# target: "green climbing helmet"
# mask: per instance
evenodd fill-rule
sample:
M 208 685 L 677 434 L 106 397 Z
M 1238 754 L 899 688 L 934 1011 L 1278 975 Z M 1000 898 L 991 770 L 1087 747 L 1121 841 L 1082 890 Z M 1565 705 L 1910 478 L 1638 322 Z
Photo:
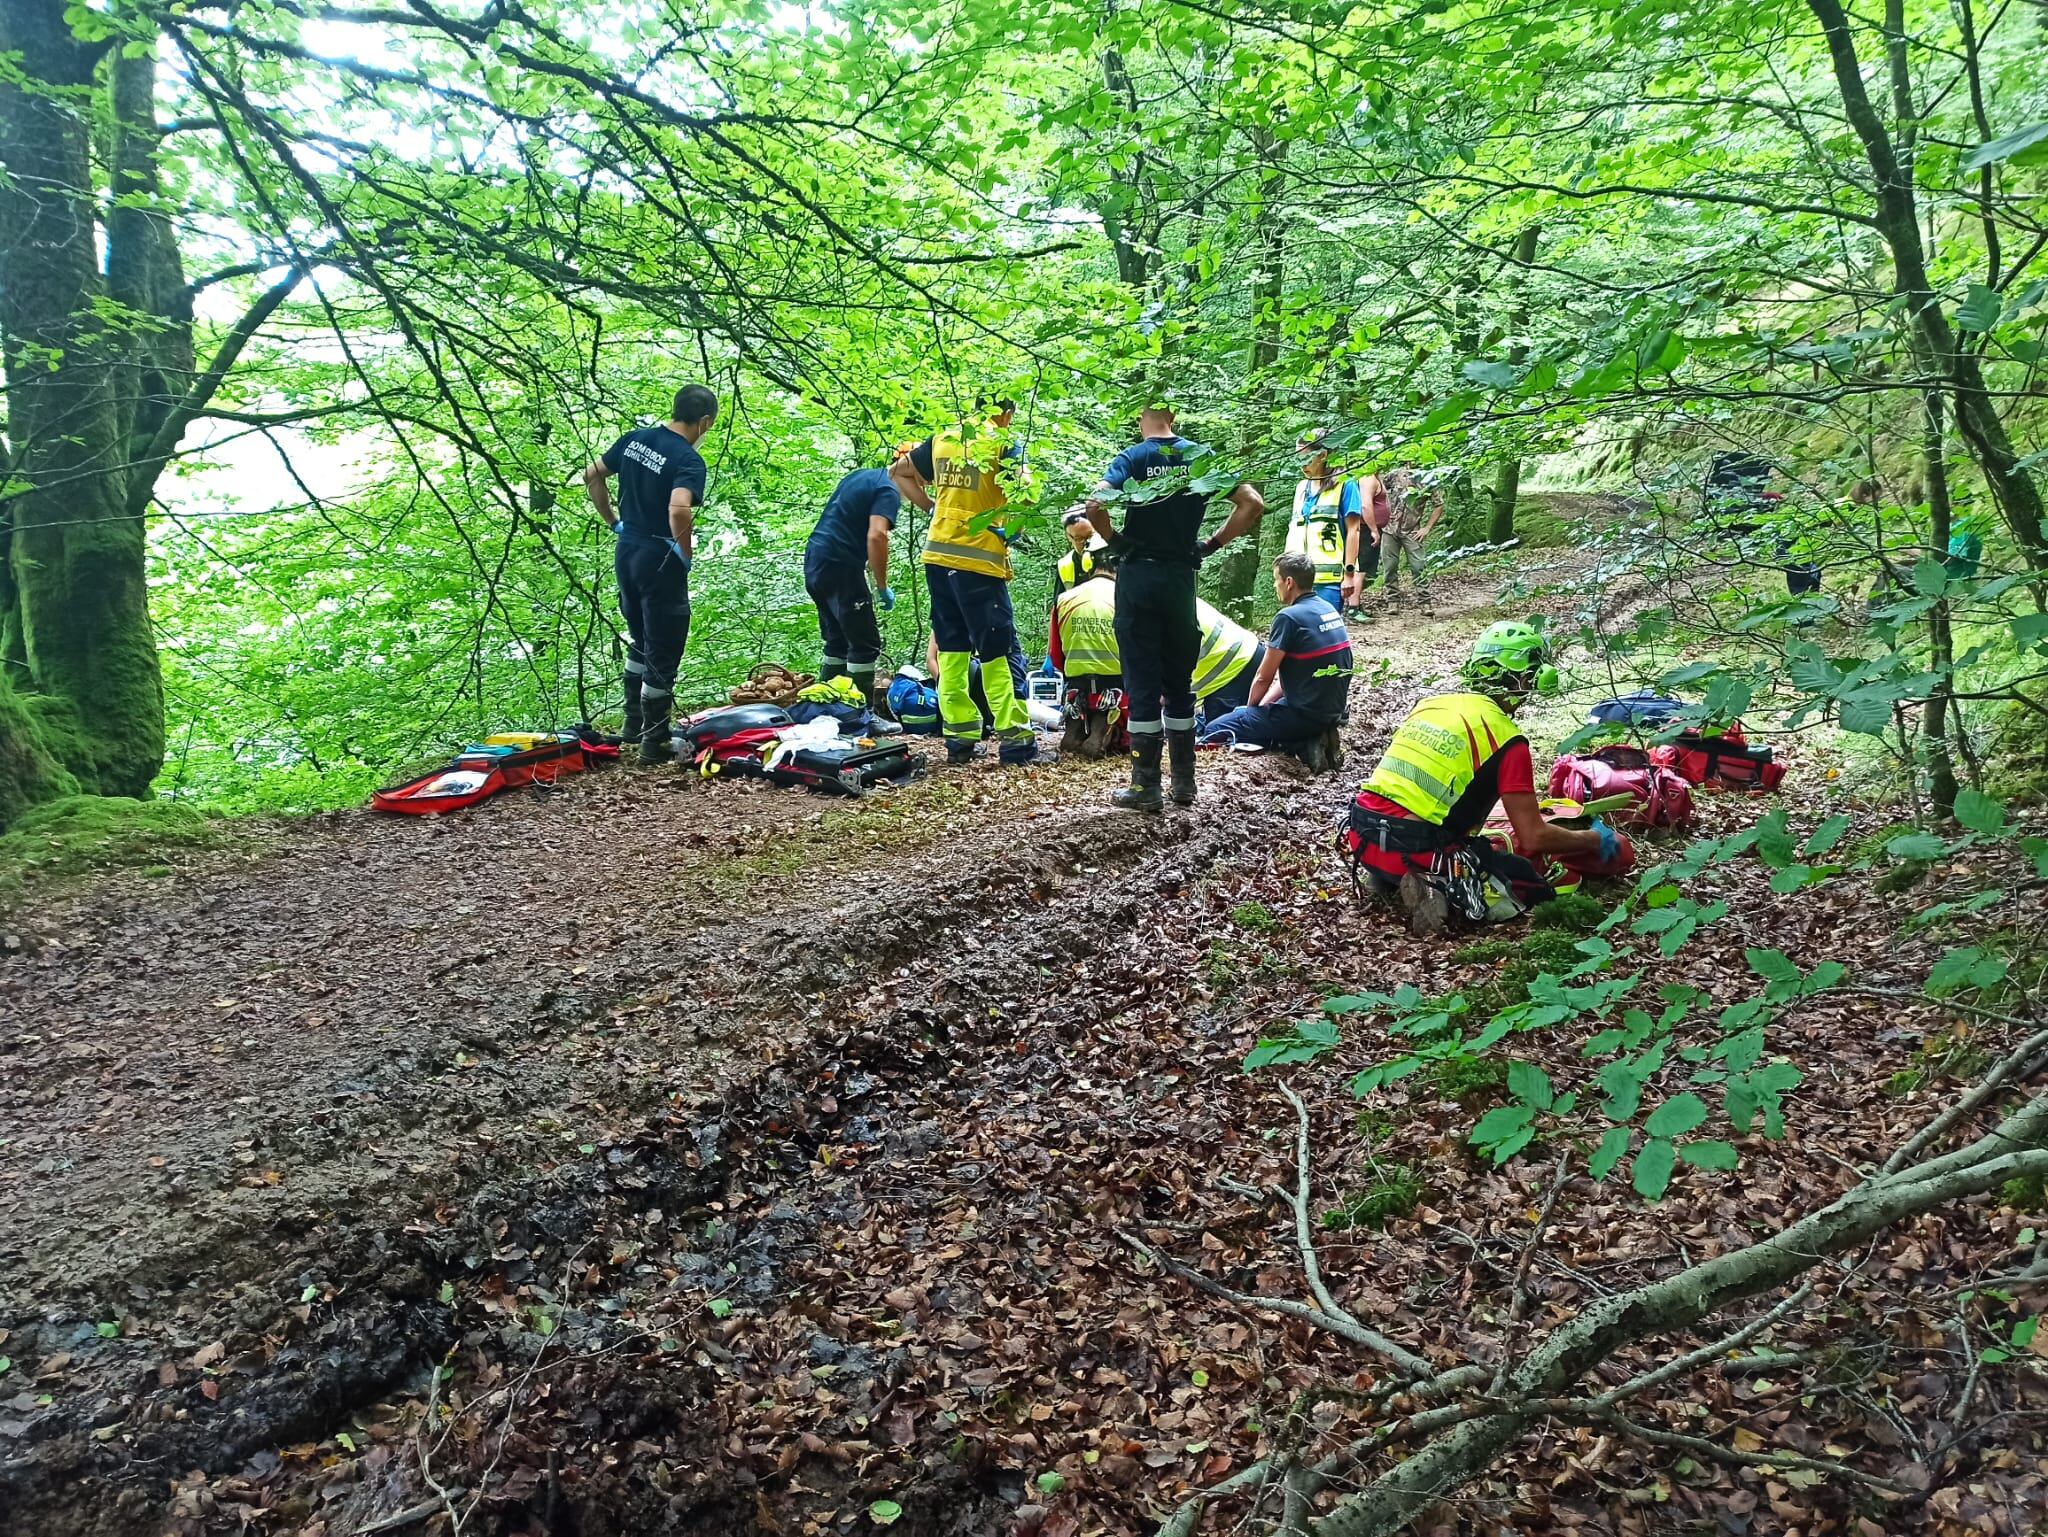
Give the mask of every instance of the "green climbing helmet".
M 1559 675 L 1551 660 L 1551 647 L 1540 630 L 1523 621 L 1500 621 L 1488 627 L 1475 642 L 1472 654 L 1461 670 L 1466 681 L 1483 691 L 1535 692 L 1547 697 L 1559 692 Z

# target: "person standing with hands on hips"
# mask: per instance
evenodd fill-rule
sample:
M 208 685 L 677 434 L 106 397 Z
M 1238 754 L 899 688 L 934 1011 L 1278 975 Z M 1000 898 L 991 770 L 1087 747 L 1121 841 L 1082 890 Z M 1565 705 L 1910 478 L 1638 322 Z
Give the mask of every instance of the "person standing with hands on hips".
M 1199 538 L 1209 495 L 1193 486 L 1212 450 L 1179 436 L 1171 407 L 1152 403 L 1139 418 L 1140 442 L 1115 456 L 1088 505 L 1090 521 L 1118 558 L 1115 625 L 1129 716 L 1134 761 L 1130 785 L 1111 796 L 1117 807 L 1155 813 L 1162 810 L 1161 757 L 1170 762 L 1172 802 L 1185 807 L 1195 800 L 1195 696 L 1192 678 L 1202 650 L 1202 631 L 1196 608 L 1196 572 L 1200 562 L 1257 525 L 1265 510 L 1258 490 L 1240 481 L 1228 495 L 1233 509 L 1219 533 L 1204 541 Z M 1122 530 L 1113 529 L 1103 494 L 1129 489 Z
M 676 392 L 669 422 L 624 434 L 584 472 L 585 491 L 600 517 L 616 537 L 615 568 L 620 605 L 629 636 L 624 682 L 626 739 L 637 744 L 641 763 L 659 763 L 673 756 L 670 723 L 677 672 L 688 639 L 690 612 L 688 577 L 693 561 L 695 515 L 705 500 L 709 471 L 696 446 L 716 420 L 718 401 L 710 387 L 694 383 Z M 618 506 L 615 512 L 608 480 L 615 475 L 620 479 Z
M 805 588 L 817 611 L 822 647 L 821 680 L 847 676 L 862 694 L 871 712 L 880 712 L 885 699 L 875 680 L 882 639 L 876 611 L 891 611 L 896 598 L 889 584 L 889 546 L 904 495 L 884 468 L 858 469 L 840 479 L 806 544 L 804 569 Z M 870 597 L 869 575 L 875 591 Z

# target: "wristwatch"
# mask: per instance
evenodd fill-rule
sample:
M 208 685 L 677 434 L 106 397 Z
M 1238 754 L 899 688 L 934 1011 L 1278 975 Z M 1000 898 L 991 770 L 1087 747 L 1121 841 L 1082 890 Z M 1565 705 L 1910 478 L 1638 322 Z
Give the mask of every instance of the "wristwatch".
M 1357 574 L 1359 568 L 1354 564 L 1347 564 L 1344 568 L 1344 574 L 1348 576 Z

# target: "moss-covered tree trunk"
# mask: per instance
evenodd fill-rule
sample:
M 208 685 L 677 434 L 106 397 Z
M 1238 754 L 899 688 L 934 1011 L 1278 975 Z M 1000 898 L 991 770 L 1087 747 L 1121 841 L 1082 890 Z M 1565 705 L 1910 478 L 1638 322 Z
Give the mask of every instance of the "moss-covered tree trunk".
M 152 443 L 188 388 L 190 334 L 174 314 L 184 285 L 166 221 L 142 204 L 155 192 L 154 46 L 129 59 L 115 45 L 81 42 L 67 22 L 62 0 L 8 0 L 0 9 L 0 53 L 18 53 L 25 79 L 0 83 L 0 325 L 8 387 L 4 546 L 8 577 L 0 586 L 0 652 L 11 680 L 66 706 L 82 728 L 63 745 L 80 784 L 109 794 L 144 795 L 162 763 L 165 731 L 161 675 L 148 611 L 143 513 L 156 466 L 141 471 L 135 445 Z M 55 741 L 0 741 L 0 765 L 29 765 L 50 757 Z M 116 203 L 102 228 L 96 165 L 105 165 Z M 36 715 L 12 709 L 0 721 L 0 732 L 18 738 Z M 105 137 L 94 153 L 95 118 Z
M 1241 440 L 1247 463 L 1271 440 L 1274 399 L 1273 375 L 1280 355 L 1282 305 L 1285 294 L 1286 240 L 1280 197 L 1288 141 L 1276 141 L 1269 130 L 1255 130 L 1254 145 L 1260 165 L 1257 203 L 1259 268 L 1252 285 L 1253 338 L 1247 359 L 1252 391 Z M 1218 605 L 1240 623 L 1252 622 L 1259 576 L 1284 547 L 1292 485 L 1279 477 L 1264 477 L 1261 487 L 1269 509 L 1257 537 L 1242 539 L 1223 558 L 1218 578 Z

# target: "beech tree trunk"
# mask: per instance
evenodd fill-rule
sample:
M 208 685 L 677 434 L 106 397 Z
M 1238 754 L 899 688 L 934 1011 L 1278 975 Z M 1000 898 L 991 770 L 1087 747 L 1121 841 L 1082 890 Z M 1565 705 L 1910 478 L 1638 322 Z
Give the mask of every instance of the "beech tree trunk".
M 1527 359 L 1529 350 L 1526 333 L 1529 322 L 1526 267 L 1534 259 L 1540 227 L 1533 224 L 1518 233 L 1512 255 L 1519 269 L 1510 280 L 1516 284 L 1516 299 L 1508 320 L 1510 335 L 1508 362 L 1519 368 Z M 1488 542 L 1496 545 L 1507 543 L 1515 537 L 1515 515 L 1521 477 L 1522 461 L 1518 452 L 1503 459 L 1497 467 L 1491 499 Z
M 30 85 L 0 82 L 0 333 L 4 337 L 9 409 L 5 505 L 9 585 L 0 589 L 8 608 L 0 629 L 17 649 L 31 689 L 69 703 L 78 718 L 84 761 L 69 764 L 85 787 L 112 794 L 145 795 L 164 758 L 164 702 L 147 599 L 143 519 L 130 510 L 130 433 L 170 390 L 157 369 L 161 343 L 99 308 L 109 298 L 154 315 L 167 252 L 175 278 L 175 250 L 157 215 L 129 209 L 107 221 L 108 276 L 101 271 L 89 104 L 96 89 L 112 97 L 113 177 L 130 196 L 154 187 L 153 147 L 136 144 L 137 130 L 155 131 L 148 96 L 153 57 L 119 60 L 118 48 L 82 43 L 67 25 L 63 0 L 10 0 L 0 8 L 0 53 L 18 52 Z
M 1822 28 L 1845 113 L 1861 144 L 1875 180 L 1876 224 L 1894 259 L 1896 293 L 1907 301 L 1911 347 L 1917 363 L 1932 377 L 1943 380 L 1952 396 L 1956 425 L 2017 543 L 2036 560 L 2048 559 L 2042 495 L 2014 447 L 1985 381 L 1977 354 L 1957 347 L 1951 322 L 1930 284 L 1909 159 L 1902 159 L 1870 99 L 1851 27 L 1839 0 L 1807 0 Z M 1891 1 L 1888 25 L 1901 34 L 1895 0 Z M 1895 73 L 1903 68 L 1903 54 L 1893 65 Z

